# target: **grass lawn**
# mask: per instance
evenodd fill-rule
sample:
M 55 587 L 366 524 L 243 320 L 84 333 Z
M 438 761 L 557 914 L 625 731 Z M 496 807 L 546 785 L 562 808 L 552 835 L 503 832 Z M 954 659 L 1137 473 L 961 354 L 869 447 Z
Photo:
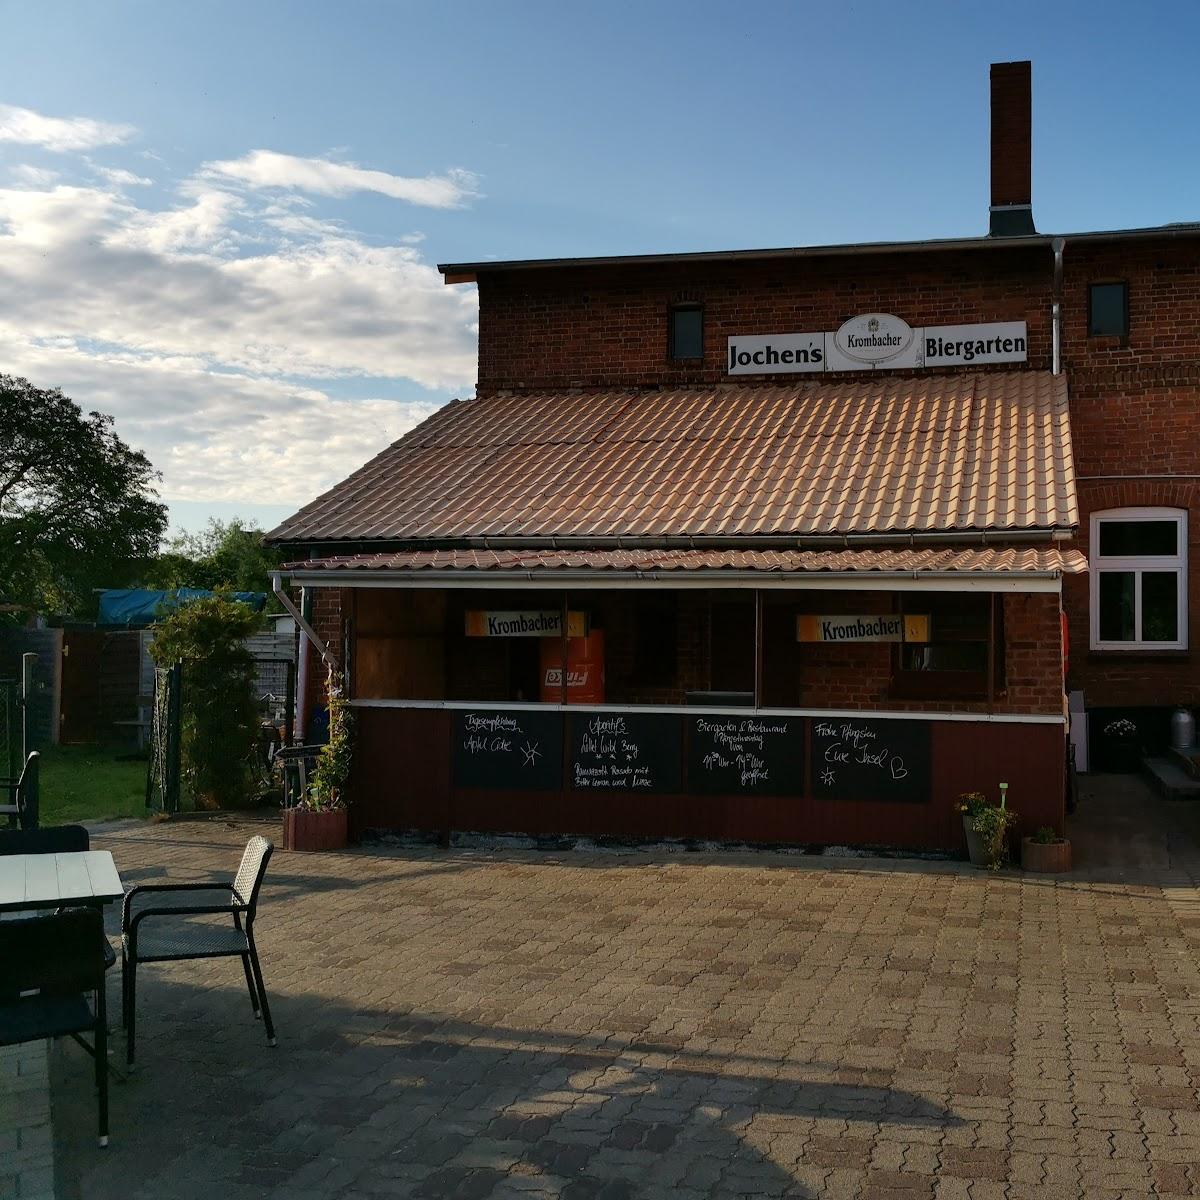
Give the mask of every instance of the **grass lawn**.
M 42 752 L 40 778 L 40 821 L 45 825 L 133 816 L 146 817 L 145 786 L 147 766 L 146 759 L 118 759 L 131 753 L 129 746 L 72 746 L 50 746 Z

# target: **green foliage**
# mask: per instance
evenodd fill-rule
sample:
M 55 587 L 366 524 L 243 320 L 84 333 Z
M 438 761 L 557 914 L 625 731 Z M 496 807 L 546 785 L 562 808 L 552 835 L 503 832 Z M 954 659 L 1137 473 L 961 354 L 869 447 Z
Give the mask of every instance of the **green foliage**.
M 145 455 L 128 447 L 114 432 L 112 418 L 96 411 L 86 414 L 58 389 L 39 389 L 25 379 L 0 374 L 0 593 L 0 600 L 47 613 L 92 614 L 92 588 L 124 584 L 138 563 L 155 554 L 166 524 L 166 511 L 155 495 L 154 484 L 158 477 Z
M 259 719 L 254 689 L 254 659 L 242 642 L 260 628 L 261 617 L 244 605 L 219 594 L 181 606 L 156 625 L 150 653 L 161 666 L 182 662 L 182 730 L 181 753 L 183 779 L 201 807 L 234 807 L 246 800 L 249 753 L 256 740 Z
M 968 813 L 971 829 L 982 838 L 988 866 L 991 870 L 998 870 L 1009 861 L 1009 838 L 1019 816 L 1002 802 L 999 806 L 987 803 L 985 797 L 983 803 Z M 982 793 L 971 793 L 972 796 L 982 796 Z
M 145 793 L 147 763 L 144 757 L 134 757 L 129 746 L 50 745 L 43 748 L 40 769 L 40 820 L 45 825 L 105 820 L 117 817 L 146 818 Z
M 313 773 L 308 795 L 303 802 L 306 808 L 322 811 L 346 808 L 345 786 L 351 770 L 353 749 L 353 716 L 343 693 L 342 679 L 331 670 L 328 689 L 329 740 L 321 749 Z
M 263 530 L 236 517 L 228 522 L 211 519 L 201 533 L 180 533 L 170 539 L 164 551 L 146 565 L 141 574 L 142 585 L 154 589 L 169 590 L 182 587 L 267 592 L 271 607 L 280 608 L 271 593 L 270 572 L 278 568 L 285 557 L 263 543 Z
M 1032 837 L 1032 841 L 1038 844 L 1053 844 L 1057 843 L 1061 840 L 1053 827 L 1047 826 L 1041 826 Z
M 988 806 L 988 801 L 985 794 L 977 791 L 960 794 L 958 808 L 960 812 L 973 819 L 978 813 Z

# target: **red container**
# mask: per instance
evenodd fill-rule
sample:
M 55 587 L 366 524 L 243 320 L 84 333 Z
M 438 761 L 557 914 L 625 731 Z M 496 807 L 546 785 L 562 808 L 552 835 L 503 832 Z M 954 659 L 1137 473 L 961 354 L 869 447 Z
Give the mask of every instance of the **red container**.
M 605 701 L 604 639 L 603 630 L 592 630 L 585 637 L 567 638 L 567 677 L 566 702 L 570 704 L 599 704 Z M 542 638 L 541 643 L 541 701 L 548 703 L 561 702 L 563 698 L 562 677 L 562 642 L 560 638 Z

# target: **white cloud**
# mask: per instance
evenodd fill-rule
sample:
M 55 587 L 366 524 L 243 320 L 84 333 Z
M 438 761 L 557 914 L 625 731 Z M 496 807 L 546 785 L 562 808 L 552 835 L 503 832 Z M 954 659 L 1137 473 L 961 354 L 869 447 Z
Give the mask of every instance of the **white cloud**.
M 41 146 L 51 151 L 62 152 L 82 151 L 101 146 L 118 144 L 130 140 L 138 131 L 131 125 L 107 123 L 84 117 L 63 118 L 47 116 L 30 109 L 0 103 L 0 141 Z
M 59 172 L 29 164 L 19 164 L 10 168 L 10 174 L 15 181 L 27 186 L 43 188 L 59 179 Z
M 339 197 L 362 191 L 373 192 L 418 205 L 437 208 L 458 208 L 477 196 L 478 177 L 471 172 L 455 169 L 441 175 L 406 177 L 323 159 L 300 157 L 259 149 L 237 159 L 207 163 L 204 170 L 208 174 L 239 181 L 252 187 L 296 189 L 314 194 Z
M 143 187 L 152 186 L 154 182 L 151 178 L 137 175 L 130 171 L 119 168 L 96 167 L 95 172 L 102 178 L 118 188 L 123 188 L 136 186 Z
M 296 196 L 266 198 L 222 189 L 208 176 L 184 184 L 177 205 L 163 209 L 131 198 L 121 177 L 93 186 L 60 183 L 39 188 L 0 188 L 0 364 L 42 386 L 60 386 L 81 405 L 114 413 L 121 437 L 145 449 L 164 476 L 163 497 L 193 501 L 302 504 L 355 468 L 438 406 L 449 389 L 468 390 L 474 381 L 477 310 L 474 288 L 449 288 L 413 244 L 376 245 L 312 211 L 311 202 Z M 368 399 L 345 398 L 349 388 Z

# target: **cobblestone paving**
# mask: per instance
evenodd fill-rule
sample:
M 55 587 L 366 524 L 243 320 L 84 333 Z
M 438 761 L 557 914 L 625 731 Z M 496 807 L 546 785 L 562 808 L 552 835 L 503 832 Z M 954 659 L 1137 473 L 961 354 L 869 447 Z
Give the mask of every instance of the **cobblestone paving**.
M 259 942 L 281 1041 L 272 1051 L 252 1017 L 237 960 L 145 968 L 139 983 L 139 1072 L 113 1089 L 113 1146 L 97 1151 L 84 1056 L 53 1056 L 60 1200 L 288 1197 L 561 1197 L 565 1200 L 784 1196 L 902 1200 L 1200 1195 L 1200 861 L 1178 848 L 1152 871 L 1083 871 L 1065 879 L 980 873 L 956 864 L 645 852 L 627 855 L 418 848 L 274 857 L 262 901 Z M 97 842 L 113 850 L 127 883 L 230 872 L 251 826 L 221 822 L 126 828 Z

